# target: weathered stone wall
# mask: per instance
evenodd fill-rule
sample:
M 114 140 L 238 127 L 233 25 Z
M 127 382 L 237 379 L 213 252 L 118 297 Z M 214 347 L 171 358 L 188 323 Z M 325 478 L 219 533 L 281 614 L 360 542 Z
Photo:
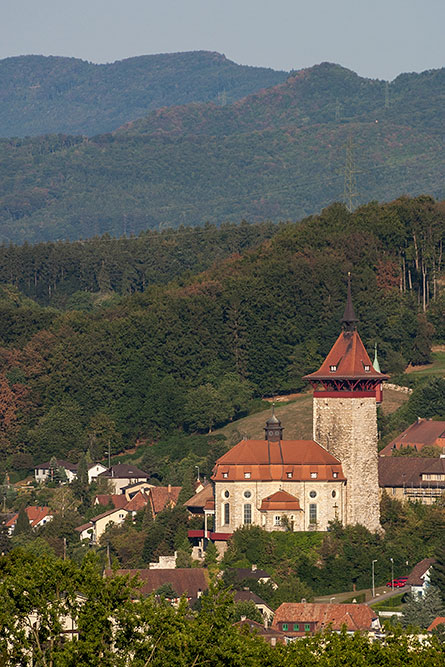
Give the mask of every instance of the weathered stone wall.
M 345 503 L 345 487 L 342 481 L 319 481 L 315 479 L 304 482 L 291 480 L 273 481 L 266 482 L 250 480 L 243 480 L 232 482 L 226 480 L 215 483 L 215 532 L 227 533 L 231 532 L 244 525 L 244 505 L 250 502 L 252 514 L 252 525 L 262 526 L 266 531 L 281 530 L 280 526 L 274 526 L 274 517 L 285 513 L 290 520 L 293 515 L 294 531 L 307 531 L 313 528 L 309 522 L 309 503 L 317 504 L 317 524 L 315 528 L 322 531 L 327 530 L 329 521 L 337 519 L 344 523 Z M 302 511 L 275 512 L 269 511 L 264 513 L 260 511 L 262 500 L 281 489 L 298 498 Z M 229 503 L 230 509 L 230 524 L 224 524 L 224 503 Z M 245 498 L 245 492 L 251 493 L 250 498 Z M 317 493 L 313 499 L 310 495 L 311 491 Z
M 377 438 L 377 418 L 375 397 L 355 398 L 313 397 L 313 427 L 314 439 L 340 460 L 344 474 L 347 478 L 346 493 L 346 508 L 344 519 L 345 525 L 358 523 L 364 525 L 371 531 L 380 530 Z

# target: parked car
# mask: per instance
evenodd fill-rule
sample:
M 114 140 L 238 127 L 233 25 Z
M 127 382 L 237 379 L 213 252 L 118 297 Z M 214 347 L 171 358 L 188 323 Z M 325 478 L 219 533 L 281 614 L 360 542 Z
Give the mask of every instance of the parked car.
M 405 586 L 407 581 L 407 577 L 401 577 L 390 581 L 386 583 L 386 587 L 395 588 L 400 588 Z

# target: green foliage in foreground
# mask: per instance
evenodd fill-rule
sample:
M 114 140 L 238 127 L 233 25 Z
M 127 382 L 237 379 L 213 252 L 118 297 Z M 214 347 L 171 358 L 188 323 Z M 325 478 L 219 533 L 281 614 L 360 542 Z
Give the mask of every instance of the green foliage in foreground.
M 230 594 L 213 585 L 201 599 L 198 611 L 191 612 L 184 600 L 176 610 L 164 601 L 158 603 L 152 598 L 131 600 L 135 588 L 127 579 L 120 577 L 103 579 L 95 561 L 87 558 L 80 567 L 69 561 L 34 557 L 18 551 L 0 558 L 0 594 L 3 602 L 0 611 L 0 664 L 10 667 L 17 665 L 40 667 L 77 667 L 82 664 L 91 667 L 147 667 L 186 667 L 204 665 L 219 667 L 336 667 L 340 665 L 375 666 L 442 667 L 444 655 L 443 646 L 434 638 L 421 644 L 416 639 L 400 633 L 381 642 L 371 644 L 364 636 L 327 635 L 304 639 L 287 646 L 270 647 L 264 640 L 232 625 L 236 607 Z M 62 619 L 67 616 L 73 619 L 79 630 L 79 638 L 61 641 Z

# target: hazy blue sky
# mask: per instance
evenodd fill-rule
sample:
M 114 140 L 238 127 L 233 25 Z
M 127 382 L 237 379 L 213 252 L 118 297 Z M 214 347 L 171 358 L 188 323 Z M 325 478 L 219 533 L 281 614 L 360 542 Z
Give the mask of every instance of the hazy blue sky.
M 110 62 L 137 55 L 202 49 L 216 51 L 241 64 L 268 66 L 277 69 L 297 69 L 325 61 L 340 63 L 364 76 L 392 79 L 400 73 L 441 67 L 445 65 L 445 1 L 438 0 L 316 0 L 301 2 L 297 0 L 69 0 L 1 0 L 0 15 L 0 58 L 24 54 L 37 54 L 73 56 L 95 62 Z

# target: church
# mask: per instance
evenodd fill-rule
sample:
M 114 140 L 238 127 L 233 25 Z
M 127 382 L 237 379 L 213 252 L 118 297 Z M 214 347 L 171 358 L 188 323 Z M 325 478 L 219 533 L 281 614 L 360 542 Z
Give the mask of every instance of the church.
M 212 474 L 213 498 L 208 500 L 204 509 L 206 522 L 205 531 L 190 531 L 215 542 L 226 541 L 236 529 L 246 525 L 258 525 L 267 530 L 326 531 L 330 521 L 339 520 L 343 525 L 362 524 L 372 531 L 380 529 L 377 439 L 377 406 L 382 400 L 382 382 L 389 378 L 380 372 L 377 359 L 372 363 L 359 335 L 348 281 L 347 300 L 340 334 L 320 368 L 305 377 L 313 389 L 313 440 L 286 440 L 283 425 L 273 413 L 266 423 L 264 440 L 242 440 L 217 460 Z M 214 531 L 207 531 L 207 517 L 214 513 Z

